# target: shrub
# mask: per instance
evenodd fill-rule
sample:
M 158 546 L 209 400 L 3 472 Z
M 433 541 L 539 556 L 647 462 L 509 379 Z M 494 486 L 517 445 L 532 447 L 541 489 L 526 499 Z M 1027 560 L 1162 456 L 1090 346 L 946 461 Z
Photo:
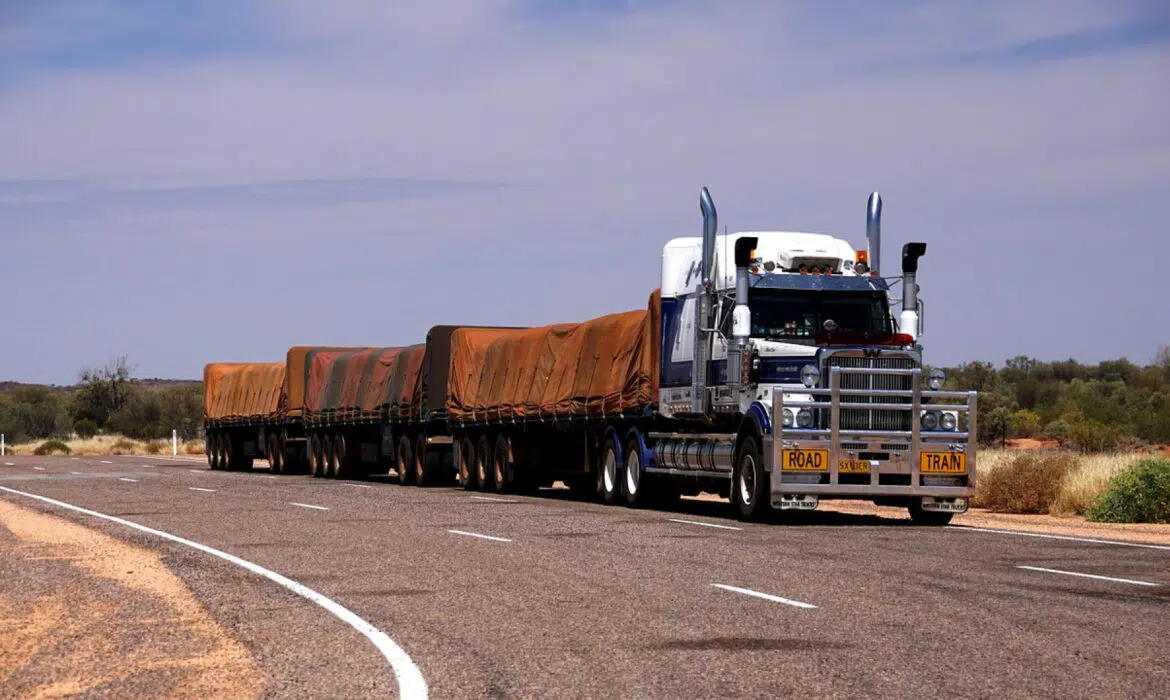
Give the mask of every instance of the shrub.
M 1087 420 L 1073 425 L 1070 437 L 1073 445 L 1083 452 L 1090 453 L 1107 452 L 1117 448 L 1119 438 L 1117 429 L 1113 427 L 1094 420 Z
M 92 438 L 97 434 L 98 428 L 97 424 L 93 421 L 87 418 L 82 418 L 74 423 L 74 430 L 77 434 L 79 438 L 87 440 Z
M 1121 523 L 1170 523 L 1170 460 L 1160 457 L 1152 457 L 1141 460 L 1112 479 L 1106 491 L 1090 505 L 1086 512 L 1086 518 L 1091 521 Z
M 68 455 L 71 451 L 68 445 L 60 440 L 52 439 L 44 442 L 34 449 L 33 454 L 36 456 L 45 456 L 55 454 L 61 454 Z
M 1059 493 L 1062 480 L 1077 464 L 1077 456 L 1061 451 L 1028 451 L 1011 456 L 1009 460 L 979 476 L 975 496 L 972 505 L 989 509 L 994 512 L 1023 513 L 1048 513 Z
M 133 454 L 137 447 L 136 442 L 123 438 L 116 441 L 110 448 L 110 453 L 114 455 L 120 455 Z
M 195 440 L 184 443 L 183 450 L 186 455 L 205 455 L 205 446 L 203 441 Z
M 150 455 L 157 455 L 162 453 L 166 445 L 163 441 L 154 440 L 144 444 L 144 451 Z
M 1070 425 L 1065 420 L 1057 419 L 1047 424 L 1044 429 L 1042 435 L 1044 439 L 1056 441 L 1062 448 L 1070 437 L 1071 431 Z
M 1107 490 L 1109 482 L 1118 474 L 1124 471 L 1141 459 L 1141 455 L 1128 453 L 1108 453 L 1078 457 L 1078 466 L 1069 471 L 1062 480 L 1057 498 L 1050 509 L 1050 513 L 1065 515 L 1083 515 L 1090 504 Z
M 1025 409 L 1014 411 L 1010 422 L 1011 430 L 1015 437 L 1024 438 L 1032 438 L 1036 437 L 1040 434 L 1041 426 L 1041 421 L 1040 417 L 1036 412 Z

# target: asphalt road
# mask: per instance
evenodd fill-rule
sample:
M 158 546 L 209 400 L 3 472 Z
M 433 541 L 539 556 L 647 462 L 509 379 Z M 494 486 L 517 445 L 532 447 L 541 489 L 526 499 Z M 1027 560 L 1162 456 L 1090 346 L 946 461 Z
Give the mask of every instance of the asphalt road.
M 747 525 L 731 519 L 722 504 L 686 501 L 675 511 L 636 510 L 575 501 L 562 491 L 527 497 L 475 494 L 452 488 L 401 487 L 387 482 L 326 481 L 310 477 L 210 471 L 203 462 L 141 457 L 65 458 L 0 458 L 0 486 L 36 494 L 138 523 L 231 553 L 303 584 L 359 615 L 402 647 L 421 672 L 431 697 L 775 697 L 779 696 L 1158 697 L 1170 686 L 1170 549 L 1024 537 L 825 513 L 782 524 Z M 158 550 L 218 622 L 234 632 L 260 661 L 271 697 L 387 697 L 399 692 L 394 669 L 370 641 L 327 610 L 245 569 L 183 545 L 1 490 L 4 500 L 68 518 Z

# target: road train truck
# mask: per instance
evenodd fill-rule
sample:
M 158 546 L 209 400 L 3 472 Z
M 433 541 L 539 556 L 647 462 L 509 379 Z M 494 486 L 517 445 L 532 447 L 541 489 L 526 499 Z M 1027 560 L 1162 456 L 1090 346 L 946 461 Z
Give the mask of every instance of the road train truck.
M 706 187 L 700 193 L 702 236 L 671 239 L 663 249 L 660 284 L 645 309 L 535 328 L 434 327 L 424 343 L 403 348 L 293 348 L 285 364 L 209 365 L 204 374 L 219 384 L 205 384 L 210 462 L 217 468 L 265 455 L 278 472 L 283 464 L 309 464 L 314 475 L 330 477 L 396 470 L 401 483 L 433 483 L 451 476 L 467 489 L 530 490 L 557 480 L 609 503 L 633 506 L 706 492 L 727 496 L 740 518 L 757 519 L 774 510 L 814 510 L 822 499 L 854 499 L 906 507 L 916 522 L 939 524 L 964 511 L 975 486 L 976 393 L 943 391 L 944 375 L 937 369 L 924 374 L 922 355 L 923 305 L 915 275 L 927 245 L 908 242 L 902 249 L 900 276 L 881 275 L 881 198 L 874 192 L 868 201 L 866 247 L 858 250 L 832 235 L 777 231 L 719 233 L 715 205 Z M 890 293 L 900 285 L 900 301 Z

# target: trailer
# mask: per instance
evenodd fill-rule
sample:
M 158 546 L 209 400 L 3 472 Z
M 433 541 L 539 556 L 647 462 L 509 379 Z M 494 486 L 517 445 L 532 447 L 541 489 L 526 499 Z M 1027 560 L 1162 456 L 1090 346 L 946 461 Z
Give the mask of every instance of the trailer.
M 976 393 L 944 390 L 941 371 L 922 372 L 923 307 L 916 276 L 926 243 L 905 244 L 900 276 L 880 274 L 881 198 L 874 192 L 868 201 L 865 250 L 854 250 L 846 241 L 826 234 L 785 231 L 717 232 L 717 214 L 708 189 L 700 191 L 703 236 L 671 239 L 663 248 L 660 281 L 643 308 L 582 321 L 529 328 L 435 326 L 421 344 L 399 348 L 315 348 L 288 352 L 285 387 L 276 411 L 242 418 L 207 414 L 213 433 L 241 430 L 227 418 L 261 429 L 275 421 L 283 425 L 272 460 L 287 454 L 285 435 L 305 441 L 304 458 L 316 476 L 333 477 L 395 471 L 401 484 L 457 483 L 467 489 L 528 492 L 559 480 L 606 503 L 635 507 L 705 492 L 726 496 L 739 517 L 756 521 L 776 510 L 809 510 L 830 499 L 853 499 L 906 507 L 915 522 L 938 525 L 965 511 L 975 488 Z

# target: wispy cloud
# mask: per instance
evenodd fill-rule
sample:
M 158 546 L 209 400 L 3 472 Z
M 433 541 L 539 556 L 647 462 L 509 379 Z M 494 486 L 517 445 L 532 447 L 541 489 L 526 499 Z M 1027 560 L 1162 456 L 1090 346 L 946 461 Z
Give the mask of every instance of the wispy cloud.
M 1150 309 L 1126 301 L 1170 292 L 1167 281 L 1129 276 L 1102 286 L 1071 283 L 1069 275 L 1120 257 L 1118 241 L 1156 260 L 1170 255 L 1157 210 L 1170 191 L 1170 94 L 1157 88 L 1170 56 L 1166 14 L 1156 3 L 1103 1 L 826 3 L 496 0 L 386 3 L 377 1 L 153 4 L 106 1 L 24 14 L 0 43 L 0 180 L 0 237 L 19 240 L 26 268 L 59 264 L 61 232 L 83 247 L 59 284 L 95 290 L 70 305 L 48 299 L 31 305 L 21 321 L 63 316 L 90 340 L 52 352 L 0 348 L 0 360 L 32 377 L 69 375 L 91 353 L 131 352 L 152 374 L 193 374 L 208 358 L 277 356 L 283 345 L 304 342 L 412 342 L 436 321 L 539 323 L 580 318 L 639 305 L 656 283 L 662 243 L 697 231 L 697 188 L 709 184 L 728 227 L 828 230 L 860 244 L 864 201 L 871 188 L 886 195 L 889 250 L 912 238 L 930 243 L 921 279 L 931 312 L 928 352 L 937 363 L 1026 353 L 1091 358 L 1150 355 L 1160 340 Z M 149 331 L 95 320 L 116 312 L 200 319 L 192 334 L 154 338 Z M 262 304 L 262 325 L 238 306 L 280 288 L 280 304 Z M 152 294 L 133 294 L 127 275 L 155 281 Z M 342 285 L 357 302 L 334 303 L 330 285 Z M 36 283 L 32 273 L 17 270 L 10 284 Z M 216 337 L 201 333 L 214 308 Z M 152 239 L 134 250 L 111 242 Z M 1080 324 L 1098 310 L 1091 334 Z

